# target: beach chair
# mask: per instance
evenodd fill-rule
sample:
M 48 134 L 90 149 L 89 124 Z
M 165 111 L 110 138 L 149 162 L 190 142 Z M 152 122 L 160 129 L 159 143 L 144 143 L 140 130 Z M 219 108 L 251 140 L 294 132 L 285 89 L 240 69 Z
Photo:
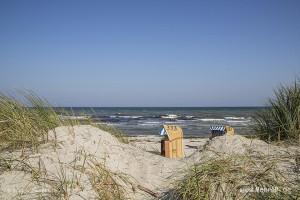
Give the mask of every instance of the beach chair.
M 234 135 L 234 128 L 230 126 L 212 126 L 210 127 L 211 133 L 211 137 L 209 138 L 213 138 L 217 136 L 221 136 L 226 134 L 229 135 Z
M 184 157 L 183 144 L 183 133 L 182 129 L 178 126 L 170 125 L 163 125 L 163 127 L 160 132 L 160 136 L 161 135 L 165 137 L 161 140 L 161 155 L 170 158 L 182 158 Z

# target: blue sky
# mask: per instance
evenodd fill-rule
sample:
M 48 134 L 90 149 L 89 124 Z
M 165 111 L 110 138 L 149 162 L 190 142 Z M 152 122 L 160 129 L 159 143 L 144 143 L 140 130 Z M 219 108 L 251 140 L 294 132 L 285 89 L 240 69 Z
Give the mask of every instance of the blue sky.
M 30 89 L 44 97 L 57 106 L 258 106 L 263 105 L 276 87 L 281 83 L 291 83 L 300 73 L 300 1 L 229 0 L 219 1 L 160 1 L 156 0 L 120 1 L 29 1 L 1 0 L 0 5 L 0 91 L 12 91 L 16 89 Z

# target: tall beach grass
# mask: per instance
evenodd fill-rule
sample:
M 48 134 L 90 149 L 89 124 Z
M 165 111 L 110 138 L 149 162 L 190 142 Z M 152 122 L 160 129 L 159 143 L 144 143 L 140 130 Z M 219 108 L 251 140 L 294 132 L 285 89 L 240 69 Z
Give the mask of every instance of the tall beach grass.
M 24 156 L 12 158 L 8 157 L 9 152 L 5 150 L 18 150 L 31 149 L 36 153 L 39 149 L 39 145 L 48 141 L 48 134 L 49 130 L 53 130 L 59 126 L 71 126 L 83 124 L 93 125 L 116 136 L 122 142 L 127 142 L 123 132 L 113 127 L 105 125 L 98 125 L 88 118 L 85 120 L 77 120 L 76 117 L 70 119 L 62 117 L 65 113 L 66 116 L 75 116 L 70 113 L 61 110 L 59 115 L 57 112 L 46 99 L 41 98 L 33 92 L 19 92 L 17 97 L 8 94 L 0 93 L 0 174 L 10 171 L 21 171 L 27 174 L 31 174 L 32 178 L 31 183 L 41 186 L 41 191 L 33 192 L 28 191 L 18 195 L 18 199 L 69 199 L 75 193 L 74 188 L 83 187 L 80 179 L 76 178 L 74 174 L 79 174 L 79 178 L 84 174 L 89 174 L 91 184 L 97 195 L 97 199 L 126 199 L 124 191 L 122 187 L 116 180 L 122 176 L 108 170 L 104 164 L 93 160 L 87 160 L 86 156 L 79 153 L 76 157 L 83 157 L 83 163 L 74 162 L 74 166 L 64 163 L 59 161 L 59 169 L 57 174 L 52 174 L 38 167 L 31 164 L 28 156 Z
M 117 137 L 120 142 L 128 143 L 126 136 L 122 131 L 114 127 L 103 124 L 96 124 L 89 118 L 82 120 L 64 118 L 60 115 L 57 112 L 47 100 L 40 97 L 33 92 L 23 91 L 16 97 L 8 94 L 0 93 L 0 148 L 13 148 L 11 149 L 30 147 L 34 150 L 38 150 L 39 144 L 47 141 L 48 137 L 48 131 L 60 126 L 65 125 L 71 126 L 83 124 L 88 124 L 93 125 L 103 130 L 108 132 Z M 59 112 L 72 117 L 74 114 L 61 110 Z
M 47 140 L 48 131 L 54 128 L 63 124 L 63 122 L 55 112 L 49 103 L 45 100 L 39 97 L 31 92 L 22 92 L 23 101 L 21 100 L 9 95 L 1 93 L 0 96 L 0 144 L 2 147 L 23 148 L 29 146 L 36 150 L 39 144 Z
M 292 85 L 286 86 L 283 85 L 276 89 L 274 93 L 274 98 L 270 98 L 268 102 L 267 108 L 257 114 L 255 118 L 256 122 L 254 130 L 260 138 L 266 141 L 284 141 L 295 142 L 300 143 L 300 81 L 298 78 Z

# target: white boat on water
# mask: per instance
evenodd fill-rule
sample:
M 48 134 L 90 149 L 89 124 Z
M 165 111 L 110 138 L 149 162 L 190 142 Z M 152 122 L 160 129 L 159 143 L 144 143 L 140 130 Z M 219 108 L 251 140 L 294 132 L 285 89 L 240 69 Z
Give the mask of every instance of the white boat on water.
M 166 115 L 162 115 L 161 118 L 166 119 L 174 119 L 178 118 L 178 115 L 173 114 L 170 114 Z

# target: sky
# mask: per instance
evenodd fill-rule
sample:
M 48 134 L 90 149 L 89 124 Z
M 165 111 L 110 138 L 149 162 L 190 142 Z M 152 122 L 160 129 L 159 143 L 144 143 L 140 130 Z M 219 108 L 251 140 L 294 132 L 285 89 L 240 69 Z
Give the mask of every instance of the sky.
M 31 90 L 47 99 L 55 106 L 213 106 L 264 106 L 267 98 L 272 96 L 273 90 L 281 84 L 288 84 L 300 76 L 300 0 L 245 0 L 203 1 L 151 0 L 123 1 L 45 0 L 27 1 L 0 0 L 0 91 L 7 92 L 26 89 Z

